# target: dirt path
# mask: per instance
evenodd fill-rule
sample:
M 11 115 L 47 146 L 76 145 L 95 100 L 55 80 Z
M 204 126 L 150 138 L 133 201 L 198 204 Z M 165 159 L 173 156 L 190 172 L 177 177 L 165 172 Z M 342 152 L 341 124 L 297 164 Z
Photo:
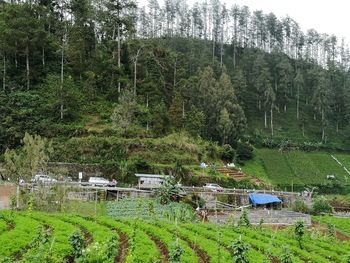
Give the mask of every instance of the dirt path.
M 93 237 L 91 233 L 86 229 L 81 227 L 82 228 L 80 228 L 82 232 L 84 237 L 85 245 L 86 247 L 92 243 L 93 241 Z
M 179 237 L 183 240 L 186 241 L 191 248 L 191 250 L 192 248 L 198 257 L 200 263 L 208 263 L 210 262 L 210 258 L 206 252 L 195 243 L 194 242 L 187 239 L 183 237 Z
M 123 232 L 117 229 L 113 229 L 118 232 L 119 238 L 119 242 L 118 253 L 114 261 L 116 263 L 124 263 L 127 256 L 129 245 L 128 236 Z
M 163 242 L 158 238 L 152 235 L 150 235 L 148 234 L 151 240 L 155 242 L 156 246 L 162 257 L 161 262 L 164 263 L 168 262 L 169 260 L 169 252 L 167 248 Z

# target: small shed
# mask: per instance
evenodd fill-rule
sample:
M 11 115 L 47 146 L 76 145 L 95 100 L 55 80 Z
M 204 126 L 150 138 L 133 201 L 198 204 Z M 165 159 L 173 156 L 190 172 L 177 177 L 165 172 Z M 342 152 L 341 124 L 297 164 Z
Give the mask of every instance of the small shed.
M 278 204 L 282 203 L 282 199 L 281 201 L 277 196 L 269 194 L 265 194 L 251 193 L 250 195 L 249 193 L 249 198 L 253 206 L 262 205 L 274 204 Z
M 149 174 L 135 174 L 136 177 L 138 177 L 138 188 L 141 189 L 149 189 L 158 188 L 162 186 L 166 178 L 170 176 L 168 175 Z

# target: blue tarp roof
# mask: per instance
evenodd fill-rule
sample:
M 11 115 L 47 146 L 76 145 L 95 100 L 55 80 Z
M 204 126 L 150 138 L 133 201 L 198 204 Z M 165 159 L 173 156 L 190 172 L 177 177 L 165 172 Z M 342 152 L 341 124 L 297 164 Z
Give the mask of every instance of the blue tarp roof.
M 254 206 L 259 205 L 273 203 L 281 203 L 282 201 L 276 196 L 269 194 L 259 194 L 253 193 L 248 195 L 251 201 Z

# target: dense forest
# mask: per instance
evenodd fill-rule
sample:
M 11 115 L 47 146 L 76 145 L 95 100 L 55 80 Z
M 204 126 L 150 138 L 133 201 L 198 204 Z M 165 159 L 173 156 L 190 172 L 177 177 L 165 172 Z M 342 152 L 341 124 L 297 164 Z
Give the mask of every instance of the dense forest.
M 17 145 L 25 132 L 40 134 L 46 137 L 70 137 L 87 135 L 90 126 L 99 126 L 91 133 L 101 136 L 118 135 L 126 137 L 140 136 L 145 137 L 162 136 L 175 131 L 184 131 L 193 136 L 233 145 L 239 140 L 251 136 L 270 137 L 327 143 L 338 140 L 345 142 L 350 119 L 350 99 L 349 50 L 347 44 L 333 35 L 319 33 L 314 30 L 303 32 L 297 22 L 289 17 L 278 18 L 272 13 L 266 14 L 258 10 L 253 11 L 245 6 L 228 6 L 217 0 L 203 1 L 189 6 L 185 0 L 165 0 L 161 5 L 155 0 L 149 0 L 147 6 L 142 7 L 129 0 L 13 0 L 0 2 L 0 73 L 2 82 L 0 92 L 0 151 Z M 291 125 L 295 128 L 292 133 L 284 132 Z

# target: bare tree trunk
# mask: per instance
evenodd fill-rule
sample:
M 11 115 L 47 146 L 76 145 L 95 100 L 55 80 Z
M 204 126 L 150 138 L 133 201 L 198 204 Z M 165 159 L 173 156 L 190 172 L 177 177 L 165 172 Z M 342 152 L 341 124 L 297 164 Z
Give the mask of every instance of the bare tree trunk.
M 274 136 L 274 132 L 273 119 L 273 105 L 271 105 L 270 112 L 270 121 L 271 131 L 271 135 Z
M 234 40 L 233 53 L 233 67 L 235 70 L 236 66 L 236 44 Z
M 321 112 L 321 116 L 322 130 L 322 141 L 326 140 L 325 139 L 325 135 L 324 120 L 324 112 L 323 108 Z
M 212 46 L 212 63 L 214 63 L 215 51 L 215 38 L 213 34 L 213 38 L 212 43 L 213 41 Z
M 45 50 L 43 46 L 42 48 L 42 65 L 44 69 L 45 67 Z
M 6 55 L 4 52 L 3 65 L 3 89 L 5 92 L 6 86 Z
M 17 44 L 18 46 L 17 41 L 16 39 L 15 44 L 15 55 L 14 53 L 15 58 L 14 56 L 15 62 L 15 68 L 17 69 L 18 68 L 17 53 Z
M 302 127 L 302 132 L 304 138 L 305 136 L 305 126 L 303 122 Z
M 174 68 L 173 84 L 174 88 L 176 85 L 176 81 L 177 67 L 177 59 L 175 59 Z
M 134 94 L 135 98 L 137 94 L 137 89 L 136 91 L 137 85 L 137 63 L 140 52 L 142 47 L 141 46 L 138 50 L 136 55 L 134 59 Z
M 120 26 L 119 22 L 118 23 L 117 30 L 118 45 L 118 49 L 117 54 L 118 52 L 118 68 L 119 72 L 118 83 L 118 91 L 120 94 L 121 90 L 120 75 L 120 74 L 121 58 L 120 60 L 121 51 L 121 47 L 120 30 Z M 118 21 L 119 21 L 119 10 L 118 12 Z
M 297 94 L 297 110 L 296 115 L 298 121 L 299 119 L 299 110 L 300 96 L 299 86 L 298 85 Z
M 184 120 L 185 116 L 185 102 L 183 99 L 182 108 L 182 117 Z
M 264 114 L 264 127 L 267 128 L 267 113 L 265 109 Z
M 149 97 L 147 92 L 146 101 L 146 107 L 148 110 L 149 104 Z M 149 128 L 149 122 L 147 117 L 146 131 L 147 130 L 148 132 Z
M 26 51 L 26 77 L 27 85 L 26 83 L 27 89 L 28 91 L 30 87 L 30 78 L 29 80 L 30 72 L 29 57 L 29 45 L 27 42 Z
M 60 85 L 60 94 L 61 98 L 60 113 L 60 119 L 62 120 L 64 117 L 64 112 L 63 97 L 63 93 L 64 75 L 64 56 L 65 38 L 65 34 L 62 39 L 61 57 L 61 68 Z

